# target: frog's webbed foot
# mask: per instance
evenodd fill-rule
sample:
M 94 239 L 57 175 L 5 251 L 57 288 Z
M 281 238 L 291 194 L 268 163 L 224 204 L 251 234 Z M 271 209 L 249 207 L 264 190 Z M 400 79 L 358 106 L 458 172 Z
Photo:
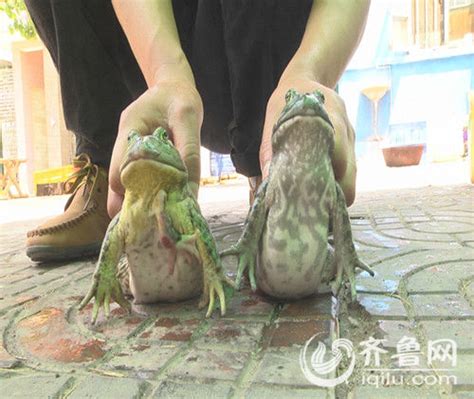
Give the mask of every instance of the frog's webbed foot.
M 123 294 L 120 283 L 115 273 L 107 268 L 102 268 L 94 273 L 93 282 L 87 294 L 79 305 L 79 310 L 82 310 L 90 301 L 94 297 L 95 299 L 92 314 L 92 324 L 95 324 L 101 307 L 103 307 L 105 316 L 109 318 L 110 312 L 110 302 L 113 301 L 117 302 L 120 306 L 130 312 L 132 307 Z
M 232 296 L 233 291 L 236 287 L 235 283 L 226 276 L 220 273 L 215 275 L 205 278 L 203 294 L 202 295 L 198 305 L 200 309 L 204 308 L 208 303 L 208 309 L 205 317 L 210 317 L 214 310 L 216 305 L 216 296 L 218 297 L 222 316 L 224 316 L 226 312 L 226 303 L 229 297 Z
M 358 257 L 354 249 L 354 253 L 350 259 L 345 259 L 337 264 L 336 273 L 335 279 L 332 284 L 332 289 L 335 295 L 337 296 L 343 286 L 345 281 L 348 281 L 350 285 L 351 299 L 353 302 L 357 296 L 356 286 L 355 271 L 356 268 L 360 268 L 368 272 L 372 276 L 374 276 L 374 273 L 370 267 L 358 258 Z
M 336 182 L 336 190 L 337 198 L 335 208 L 333 211 L 334 247 L 336 266 L 336 275 L 332 285 L 333 292 L 338 295 L 345 281 L 348 281 L 350 285 L 351 300 L 354 301 L 357 295 L 356 286 L 355 269 L 360 268 L 366 271 L 374 277 L 374 273 L 369 266 L 359 259 L 353 243 L 352 232 L 344 195 L 340 187 Z
M 235 284 L 238 289 L 240 289 L 242 277 L 246 269 L 248 268 L 248 276 L 250 283 L 252 291 L 256 291 L 257 288 L 255 276 L 256 256 L 257 249 L 249 247 L 243 249 L 243 245 L 236 244 L 227 249 L 220 252 L 221 257 L 233 255 L 238 257 L 238 266 Z

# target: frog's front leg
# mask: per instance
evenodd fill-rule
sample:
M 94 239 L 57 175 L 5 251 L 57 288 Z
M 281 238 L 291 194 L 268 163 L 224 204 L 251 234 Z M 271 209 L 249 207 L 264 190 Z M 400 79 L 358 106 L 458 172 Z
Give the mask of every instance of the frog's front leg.
M 88 293 L 80 303 L 79 309 L 83 309 L 92 298 L 95 297 L 92 318 L 92 323 L 95 324 L 101 305 L 107 318 L 110 313 L 110 301 L 114 300 L 122 307 L 129 311 L 131 307 L 129 303 L 124 296 L 117 275 L 117 266 L 120 258 L 123 252 L 123 238 L 120 233 L 120 212 L 112 220 L 109 225 L 102 245 L 98 262 L 93 277 L 93 282 Z
M 336 276 L 332 286 L 337 296 L 346 278 L 349 282 L 351 291 L 351 301 L 356 299 L 355 268 L 358 267 L 368 272 L 373 276 L 374 274 L 370 267 L 359 259 L 354 246 L 353 241 L 351 227 L 346 205 L 344 194 L 338 183 L 336 181 L 336 202 L 332 210 L 333 218 L 334 251 L 336 267 Z
M 248 274 L 252 290 L 256 291 L 255 268 L 259 242 L 265 224 L 267 213 L 267 208 L 265 199 L 268 181 L 264 181 L 258 190 L 252 206 L 246 220 L 243 232 L 237 243 L 220 253 L 221 257 L 232 255 L 238 256 L 238 267 L 236 279 L 236 284 L 239 288 L 244 271 L 248 268 Z
M 170 275 L 174 274 L 175 266 L 178 252 L 187 258 L 188 263 L 192 263 L 194 258 L 199 259 L 199 253 L 196 246 L 197 234 L 188 235 L 184 234 L 180 235 L 174 228 L 168 215 L 165 210 L 165 204 L 167 196 L 165 190 L 160 190 L 156 198 L 155 209 L 157 213 L 156 217 L 158 222 L 159 238 L 162 245 L 169 250 L 168 269 Z

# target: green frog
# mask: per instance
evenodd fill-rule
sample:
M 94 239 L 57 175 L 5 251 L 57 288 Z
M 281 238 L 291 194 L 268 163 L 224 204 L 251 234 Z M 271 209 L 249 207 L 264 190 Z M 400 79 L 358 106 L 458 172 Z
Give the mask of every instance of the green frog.
M 335 147 L 334 130 L 328 115 L 324 108 L 324 95 L 319 91 L 303 94 L 290 89 L 286 95 L 286 104 L 273 130 L 272 137 L 272 158 L 268 178 L 261 184 L 247 218 L 243 232 L 237 243 L 221 253 L 221 256 L 238 255 L 239 261 L 236 283 L 239 287 L 243 273 L 247 268 L 251 286 L 254 291 L 257 286 L 265 293 L 276 298 L 295 299 L 310 295 L 328 287 L 332 283 L 333 291 L 337 294 L 346 280 L 350 282 L 352 299 L 356 298 L 355 277 L 355 268 L 359 267 L 373 274 L 369 267 L 358 258 L 353 242 L 350 222 L 343 191 L 335 179 L 332 164 L 332 155 Z M 329 245 L 329 233 L 332 225 L 333 246 Z
M 102 306 L 107 317 L 110 312 L 110 301 L 113 300 L 129 311 L 131 307 L 125 295 L 132 295 L 136 304 L 164 301 L 178 301 L 191 298 L 202 292 L 199 307 L 208 306 L 206 318 L 212 314 L 218 296 L 222 316 L 226 310 L 226 295 L 230 296 L 235 285 L 224 273 L 214 239 L 197 203 L 188 186 L 188 173 L 183 161 L 164 128 L 160 127 L 151 135 L 143 136 L 135 130 L 128 134 L 128 147 L 120 169 L 120 176 L 125 192 L 122 209 L 111 221 L 104 239 L 90 290 L 78 307 L 82 308 L 95 296 L 92 319 L 94 323 Z

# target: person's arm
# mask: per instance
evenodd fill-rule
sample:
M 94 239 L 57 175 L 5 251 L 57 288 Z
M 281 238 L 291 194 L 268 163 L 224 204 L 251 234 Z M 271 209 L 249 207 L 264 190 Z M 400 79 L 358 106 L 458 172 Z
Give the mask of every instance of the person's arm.
M 181 47 L 173 11 L 171 0 L 112 0 L 114 10 L 125 33 L 149 87 L 153 86 L 161 81 L 178 79 L 186 81 L 194 85 L 194 78 L 188 62 Z
M 278 85 L 267 104 L 266 116 L 260 150 L 260 160 L 263 177 L 267 177 L 269 164 L 271 159 L 271 142 L 272 128 L 284 106 L 284 97 L 288 89 L 292 88 L 302 92 L 318 90 L 322 91 L 326 99 L 325 105 L 335 129 L 335 149 L 333 163 L 335 174 L 344 192 L 347 204 L 352 204 L 355 198 L 356 167 L 354 145 L 355 137 L 354 130 L 348 119 L 344 103 L 337 93 L 333 90 L 359 43 L 363 33 L 370 4 L 370 0 L 314 0 L 305 31 L 300 46 L 287 66 L 281 77 Z
M 299 73 L 330 88 L 334 88 L 345 69 L 360 41 L 364 30 L 371 0 L 314 0 L 303 38 L 297 51 L 280 79 L 284 80 L 286 76 Z
M 123 198 L 123 188 L 120 182 L 119 167 L 127 145 L 126 138 L 131 129 L 139 131 L 142 135 L 150 134 L 159 126 L 166 128 L 169 132 L 188 169 L 190 186 L 194 194 L 197 195 L 200 176 L 200 131 L 203 115 L 202 101 L 196 89 L 191 68 L 181 47 L 173 12 L 172 0 L 112 0 L 113 6 L 149 87 L 147 91 L 123 111 L 120 120 L 119 129 L 112 156 L 109 178 L 109 188 L 108 209 L 111 216 L 115 215 L 120 209 Z

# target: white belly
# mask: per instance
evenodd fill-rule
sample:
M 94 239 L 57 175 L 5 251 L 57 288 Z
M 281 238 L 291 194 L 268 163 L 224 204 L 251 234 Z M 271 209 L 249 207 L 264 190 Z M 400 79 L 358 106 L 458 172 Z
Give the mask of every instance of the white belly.
M 185 300 L 196 296 L 202 291 L 202 265 L 195 257 L 185 256 L 178 251 L 173 274 L 170 274 L 169 266 L 170 250 L 164 247 L 161 243 L 156 229 L 151 229 L 148 233 L 143 235 L 136 241 L 140 244 L 127 243 L 125 251 L 128 258 L 130 282 L 130 290 L 134 297 L 134 302 L 138 304 L 145 303 L 152 303 L 162 301 L 176 301 Z
M 328 257 L 328 246 L 327 241 L 312 239 L 302 232 L 296 241 L 287 238 L 280 243 L 285 243 L 285 247 L 280 248 L 278 244 L 274 242 L 276 232 L 271 232 L 265 229 L 262 237 L 260 254 L 258 255 L 256 275 L 258 287 L 267 294 L 276 297 L 297 299 L 316 293 L 322 279 L 323 273 L 327 268 L 330 261 Z

